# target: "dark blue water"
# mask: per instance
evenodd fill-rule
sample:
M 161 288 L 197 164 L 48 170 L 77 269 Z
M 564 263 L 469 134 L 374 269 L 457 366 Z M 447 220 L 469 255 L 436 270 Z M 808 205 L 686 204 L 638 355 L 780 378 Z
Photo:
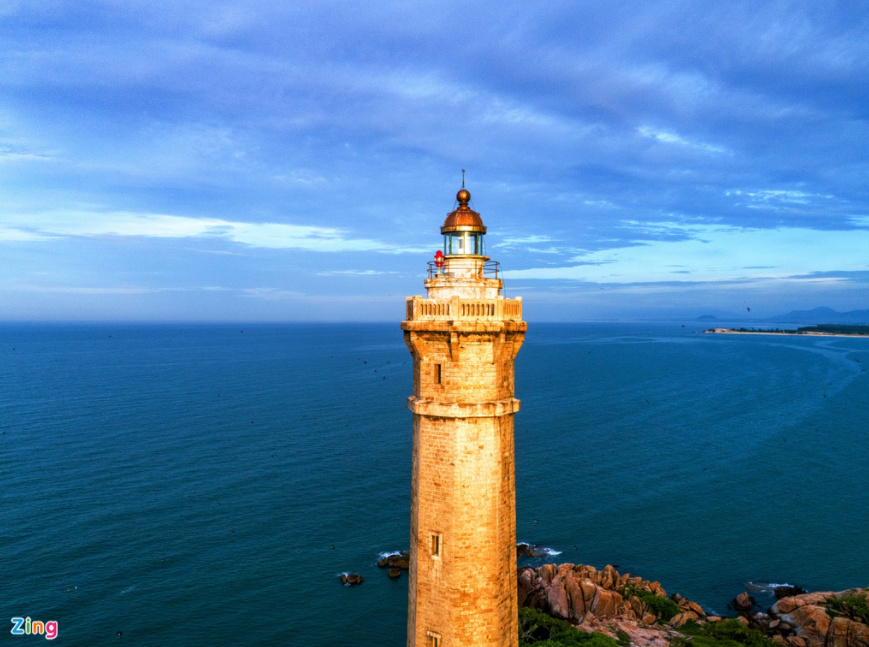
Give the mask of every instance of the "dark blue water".
M 408 548 L 411 417 L 404 404 L 412 389 L 410 358 L 397 325 L 246 326 L 6 325 L 0 328 L 0 615 L 59 621 L 59 641 L 68 645 L 401 645 L 405 639 L 407 580 L 391 581 L 375 565 L 379 552 Z M 524 405 L 516 420 L 518 538 L 562 551 L 551 560 L 617 565 L 720 611 L 747 582 L 792 582 L 814 590 L 865 586 L 869 562 L 864 539 L 869 531 L 869 372 L 869 339 L 703 335 L 698 325 L 533 324 L 517 361 L 517 393 Z M 362 587 L 341 587 L 338 573 L 356 571 L 367 578 Z

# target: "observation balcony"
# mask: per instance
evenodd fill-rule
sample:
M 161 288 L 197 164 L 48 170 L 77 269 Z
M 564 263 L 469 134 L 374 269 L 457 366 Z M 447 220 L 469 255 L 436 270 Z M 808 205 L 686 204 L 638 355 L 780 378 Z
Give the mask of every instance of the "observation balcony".
M 443 267 L 438 267 L 434 261 L 428 261 L 428 267 L 427 278 L 432 279 L 438 277 L 453 278 L 460 277 L 468 277 L 467 269 L 463 264 L 461 272 L 453 272 L 449 271 L 450 260 L 444 262 Z M 500 279 L 500 266 L 499 262 L 490 260 L 476 263 L 475 271 L 471 277 L 475 278 Z M 452 260 L 449 256 L 444 258 Z M 477 258 L 482 261 L 482 256 Z M 455 260 L 453 263 L 457 264 Z
M 406 317 L 408 321 L 522 321 L 522 302 L 521 297 L 514 299 L 499 298 L 491 299 L 467 299 L 454 297 L 449 300 L 426 299 L 416 296 L 407 298 L 406 306 L 407 308 Z

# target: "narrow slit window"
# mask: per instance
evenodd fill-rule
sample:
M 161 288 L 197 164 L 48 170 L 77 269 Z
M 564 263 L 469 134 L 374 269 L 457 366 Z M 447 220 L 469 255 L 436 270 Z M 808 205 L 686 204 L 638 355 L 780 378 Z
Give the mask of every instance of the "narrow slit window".
M 429 647 L 440 647 L 441 643 L 441 636 L 438 634 L 428 630 L 427 635 L 429 639 Z
M 442 382 L 442 365 L 440 364 L 436 364 L 435 367 L 435 383 L 437 384 L 441 384 Z
M 441 535 L 437 534 L 431 534 L 431 555 L 434 557 L 439 557 L 441 553 Z

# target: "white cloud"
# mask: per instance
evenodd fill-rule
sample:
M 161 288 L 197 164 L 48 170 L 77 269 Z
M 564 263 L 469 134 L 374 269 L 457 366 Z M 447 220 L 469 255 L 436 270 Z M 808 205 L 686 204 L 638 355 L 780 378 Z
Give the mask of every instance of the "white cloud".
M 420 252 L 420 250 L 408 247 L 397 248 L 378 241 L 362 238 L 355 238 L 345 230 L 331 227 L 265 222 L 242 222 L 211 218 L 197 218 L 160 214 L 148 214 L 125 212 L 56 212 L 25 217 L 21 216 L 5 217 L 6 223 L 0 230 L 0 240 L 43 240 L 51 237 L 64 236 L 96 237 L 101 236 L 136 236 L 158 238 L 203 238 L 220 239 L 252 247 L 280 249 L 297 249 L 322 252 L 370 251 L 388 253 Z
M 41 241 L 50 240 L 55 237 L 37 233 L 24 229 L 0 226 L 0 242 L 7 241 L 19 242 L 28 241 Z
M 686 225 L 675 223 L 660 223 L 660 227 L 687 235 L 687 239 L 654 241 L 634 246 L 590 252 L 574 258 L 576 265 L 505 271 L 507 279 L 533 279 L 570 280 L 605 283 L 715 282 L 771 280 L 804 282 L 818 279 L 796 278 L 810 273 L 844 271 L 866 271 L 869 267 L 865 251 L 869 246 L 869 230 L 823 231 L 800 228 L 762 229 L 744 229 L 730 226 Z M 674 264 L 690 267 L 690 272 L 673 268 Z
M 137 295 L 164 292 L 171 292 L 182 291 L 184 288 L 172 288 L 129 286 L 104 287 L 82 286 L 56 286 L 34 285 L 14 285 L 4 288 L 6 289 L 31 293 L 87 295 Z
M 544 127 L 557 125 L 562 126 L 561 119 L 548 115 L 521 104 L 512 104 L 499 99 L 494 99 L 489 102 L 481 116 L 484 122 L 498 122 L 516 125 L 538 127 Z
M 361 303 L 367 305 L 383 304 L 391 306 L 396 306 L 396 297 L 389 295 L 364 295 L 358 294 L 348 295 L 326 294 L 309 294 L 301 291 L 270 287 L 257 287 L 255 288 L 247 288 L 240 290 L 241 296 L 272 302 L 293 302 L 316 303 L 344 304 L 351 303 Z
M 765 206 L 773 206 L 778 204 L 793 205 L 806 205 L 819 198 L 826 200 L 833 199 L 834 195 L 811 193 L 793 190 L 729 190 L 724 195 L 743 197 L 756 204 L 749 205 L 750 207 Z
M 0 163 L 9 163 L 27 161 L 50 161 L 54 159 L 52 156 L 45 155 L 29 152 L 17 152 L 6 149 L 0 149 Z
M 397 272 L 391 271 L 363 270 L 334 270 L 328 271 L 318 272 L 317 275 L 322 276 L 371 276 L 380 275 L 397 274 Z
M 256 288 L 247 288 L 241 290 L 242 296 L 255 298 L 270 301 L 291 301 L 302 300 L 307 296 L 304 292 L 291 290 L 285 290 L 277 288 L 265 287 L 260 287 Z
M 724 153 L 728 150 L 722 147 L 704 143 L 692 141 L 674 133 L 656 129 L 648 126 L 642 126 L 637 129 L 640 134 L 644 137 L 650 138 L 663 143 L 671 144 L 701 150 L 712 153 Z
M 552 242 L 556 240 L 546 235 L 508 236 L 502 238 L 499 243 L 500 248 L 501 247 Z
M 3 137 L 0 141 L 0 164 L 34 161 L 42 162 L 57 160 L 57 153 L 41 150 L 39 144 L 20 136 L 11 138 Z M 16 132 L 15 121 L 4 112 L 0 112 L 0 131 Z M 2 5 L 0 5 L 0 15 L 2 15 Z

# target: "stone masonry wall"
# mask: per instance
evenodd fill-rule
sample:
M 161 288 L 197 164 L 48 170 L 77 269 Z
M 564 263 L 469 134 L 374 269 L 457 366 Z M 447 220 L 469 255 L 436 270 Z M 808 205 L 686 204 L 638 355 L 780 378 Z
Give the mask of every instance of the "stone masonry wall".
M 488 321 L 484 322 L 404 321 L 405 340 L 414 358 L 414 396 L 408 401 L 414 416 L 408 647 L 431 647 L 431 633 L 440 636 L 440 647 L 514 647 L 518 645 L 513 414 L 519 407 L 513 396 L 513 361 L 524 338 L 525 322 Z M 438 555 L 433 555 L 432 535 L 439 536 Z

